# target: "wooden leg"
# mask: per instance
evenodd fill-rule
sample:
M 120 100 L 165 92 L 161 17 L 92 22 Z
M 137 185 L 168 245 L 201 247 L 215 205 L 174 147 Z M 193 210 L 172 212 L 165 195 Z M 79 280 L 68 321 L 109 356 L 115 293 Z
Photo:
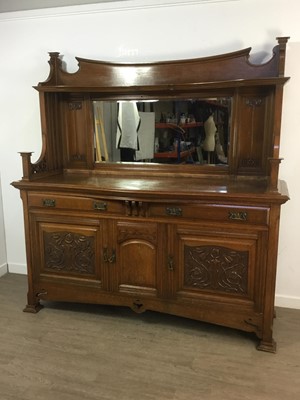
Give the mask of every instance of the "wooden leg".
M 36 313 L 40 311 L 43 307 L 44 306 L 40 304 L 40 301 L 37 296 L 34 296 L 31 291 L 30 289 L 27 295 L 27 300 L 28 302 L 26 306 L 23 310 L 25 312 L 32 313 Z

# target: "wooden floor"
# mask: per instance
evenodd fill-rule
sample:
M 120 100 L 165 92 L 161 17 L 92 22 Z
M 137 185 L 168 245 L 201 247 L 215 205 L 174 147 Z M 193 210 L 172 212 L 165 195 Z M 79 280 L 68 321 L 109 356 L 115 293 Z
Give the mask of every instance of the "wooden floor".
M 278 348 L 276 355 L 255 350 L 256 339 L 251 335 L 182 318 L 150 312 L 137 315 L 127 309 L 101 306 L 70 304 L 50 304 L 36 315 L 22 312 L 26 296 L 26 276 L 7 274 L 0 279 L 0 400 L 7 400 L 200 400 L 296 400 L 300 399 L 300 310 L 278 309 L 274 332 Z

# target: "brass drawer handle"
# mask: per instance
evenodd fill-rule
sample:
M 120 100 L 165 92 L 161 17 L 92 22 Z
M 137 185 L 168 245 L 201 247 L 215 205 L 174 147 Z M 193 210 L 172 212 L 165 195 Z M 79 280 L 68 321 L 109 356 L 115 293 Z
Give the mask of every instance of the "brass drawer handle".
M 170 216 L 182 216 L 182 209 L 179 207 L 166 207 L 166 214 Z
M 43 199 L 43 201 L 42 202 L 44 207 L 55 207 L 56 205 L 56 201 L 53 199 Z
M 96 210 L 102 211 L 106 211 L 107 209 L 107 204 L 104 202 L 99 202 L 95 201 L 93 204 L 93 208 Z
M 235 212 L 229 211 L 228 217 L 231 221 L 232 220 L 247 221 L 247 216 L 248 218 L 247 212 Z

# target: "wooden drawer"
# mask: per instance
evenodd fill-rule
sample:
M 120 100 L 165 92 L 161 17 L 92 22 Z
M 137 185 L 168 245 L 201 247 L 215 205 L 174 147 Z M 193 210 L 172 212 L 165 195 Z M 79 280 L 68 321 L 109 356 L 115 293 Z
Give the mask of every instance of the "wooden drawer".
M 213 221 L 258 224 L 267 225 L 269 218 L 269 209 L 261 207 L 243 207 L 231 205 L 214 205 L 204 204 L 200 205 L 194 204 L 173 204 L 169 205 L 153 204 L 148 209 L 148 217 L 164 217 L 180 219 L 197 219 Z
M 49 193 L 39 194 L 41 193 L 28 193 L 28 203 L 29 207 L 39 207 L 47 209 L 71 210 L 86 211 L 121 215 L 124 214 L 124 202 L 120 201 L 113 201 L 104 199 L 96 198 L 91 198 L 70 196 L 56 195 Z

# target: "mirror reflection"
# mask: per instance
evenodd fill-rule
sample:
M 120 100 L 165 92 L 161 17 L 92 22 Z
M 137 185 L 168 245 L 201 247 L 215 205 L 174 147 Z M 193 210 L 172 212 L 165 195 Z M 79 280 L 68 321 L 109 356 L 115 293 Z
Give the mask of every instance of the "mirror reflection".
M 227 164 L 230 130 L 231 98 L 227 97 L 218 98 L 169 100 L 125 101 L 93 101 L 95 140 L 95 162 L 119 162 L 179 164 L 212 164 L 216 165 Z

